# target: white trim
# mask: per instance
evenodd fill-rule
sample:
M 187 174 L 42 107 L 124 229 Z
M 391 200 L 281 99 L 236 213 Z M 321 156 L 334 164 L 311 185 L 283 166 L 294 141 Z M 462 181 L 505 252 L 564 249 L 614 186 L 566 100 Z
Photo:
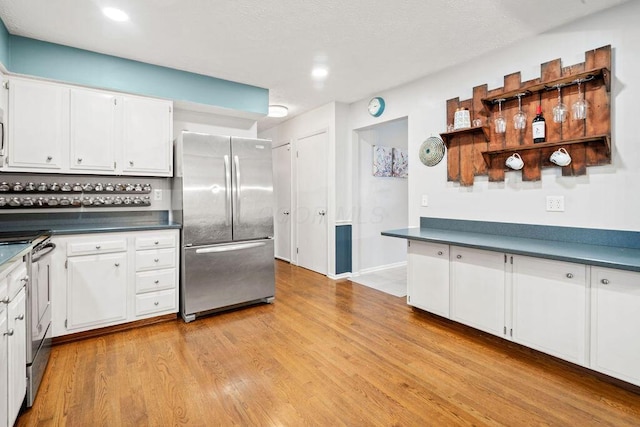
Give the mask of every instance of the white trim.
M 352 273 L 352 277 L 356 277 L 360 275 L 375 272 L 391 269 L 406 266 L 408 262 L 405 261 L 401 262 L 395 263 L 364 269 L 356 273 Z
M 348 272 L 346 273 L 342 273 L 337 275 L 333 274 L 327 275 L 327 277 L 333 280 L 350 279 L 352 276 L 352 274 Z
M 289 259 L 275 255 L 274 254 L 274 258 L 279 260 L 291 263 L 290 259 Z
M 334 222 L 337 228 L 337 226 L 352 225 L 352 221 L 350 220 L 338 220 Z

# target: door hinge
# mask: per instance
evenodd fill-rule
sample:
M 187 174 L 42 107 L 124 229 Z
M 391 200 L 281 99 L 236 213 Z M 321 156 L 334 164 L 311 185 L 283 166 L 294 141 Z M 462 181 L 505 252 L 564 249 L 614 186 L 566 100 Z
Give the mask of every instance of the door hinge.
M 65 260 L 65 269 L 69 268 L 68 267 L 68 260 Z
M 514 329 L 510 328 L 510 336 L 513 337 L 513 330 Z
M 173 112 L 172 111 L 172 107 L 170 105 L 169 107 L 169 113 Z
M 7 80 L 6 79 L 3 83 L 3 86 L 5 89 L 9 89 L 9 81 Z
M 507 263 L 507 256 L 505 253 L 504 258 L 504 262 Z
M 408 243 L 408 247 L 412 246 L 411 245 L 411 241 L 409 240 L 406 242 Z
M 510 264 L 513 264 L 513 256 L 511 256 L 510 259 Z
M 296 248 L 296 254 L 300 253 L 299 252 L 299 248 Z
M 64 323 L 65 327 L 66 329 L 68 326 L 68 321 L 66 318 Z
M 503 328 L 503 334 L 506 335 L 507 334 L 506 327 L 505 325 Z
M 117 105 L 117 98 L 114 98 L 114 105 Z
M 296 151 L 296 158 L 299 158 L 299 153 L 300 152 Z
M 117 164 L 114 160 L 114 171 L 117 167 Z

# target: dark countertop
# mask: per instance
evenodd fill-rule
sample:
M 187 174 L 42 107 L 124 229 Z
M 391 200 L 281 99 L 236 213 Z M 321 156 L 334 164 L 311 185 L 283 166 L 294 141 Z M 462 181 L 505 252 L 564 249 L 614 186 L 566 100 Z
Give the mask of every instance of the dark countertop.
M 564 242 L 549 240 L 462 231 L 415 227 L 409 228 L 385 231 L 380 234 L 385 236 L 401 238 L 412 240 L 447 244 L 502 252 L 591 265 L 640 272 L 640 249 L 580 243 Z
M 141 231 L 171 229 L 180 229 L 182 225 L 178 223 L 168 222 L 167 223 L 147 224 L 124 223 L 92 224 L 78 224 L 56 225 L 50 229 L 54 235 L 77 234 L 97 233 L 118 232 Z
M 31 250 L 31 243 L 13 243 L 11 244 L 0 244 L 0 273 L 6 268 L 10 265 L 9 262 L 25 254 Z

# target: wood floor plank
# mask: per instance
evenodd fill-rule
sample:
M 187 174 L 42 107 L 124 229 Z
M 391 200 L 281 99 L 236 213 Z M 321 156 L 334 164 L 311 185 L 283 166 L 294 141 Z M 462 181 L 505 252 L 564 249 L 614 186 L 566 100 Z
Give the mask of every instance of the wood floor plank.
M 17 426 L 230 426 L 468 426 L 556 425 L 561 426 L 640 426 L 640 393 L 619 386 L 584 369 L 521 346 L 407 306 L 405 300 L 344 280 L 336 281 L 277 260 L 276 265 L 276 301 L 198 319 L 190 324 L 177 320 L 56 345 L 34 406 L 20 415 Z

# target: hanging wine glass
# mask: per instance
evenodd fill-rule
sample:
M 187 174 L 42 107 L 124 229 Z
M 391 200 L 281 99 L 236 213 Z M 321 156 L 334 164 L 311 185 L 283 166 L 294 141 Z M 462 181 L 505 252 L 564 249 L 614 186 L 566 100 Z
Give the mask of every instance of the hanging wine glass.
M 555 123 L 562 123 L 566 121 L 568 110 L 565 104 L 562 103 L 561 91 L 562 85 L 556 85 L 558 92 L 558 102 L 556 106 L 554 106 L 552 110 L 553 114 L 553 119 Z
M 524 93 L 515 94 L 518 99 L 518 112 L 513 116 L 514 122 L 514 126 L 516 130 L 524 130 L 527 124 L 527 120 L 526 115 L 522 109 L 521 102 L 521 97 L 527 94 Z
M 499 106 L 499 111 L 498 115 L 494 121 L 495 133 L 500 134 L 502 134 L 506 132 L 506 121 L 502 113 L 502 102 L 506 101 L 504 100 L 506 99 L 498 99 L 494 102 L 497 102 Z
M 584 80 L 580 79 L 576 80 L 578 87 L 578 99 L 572 106 L 573 118 L 576 120 L 585 120 L 587 116 L 588 102 L 584 99 L 584 95 L 581 90 L 581 84 Z

